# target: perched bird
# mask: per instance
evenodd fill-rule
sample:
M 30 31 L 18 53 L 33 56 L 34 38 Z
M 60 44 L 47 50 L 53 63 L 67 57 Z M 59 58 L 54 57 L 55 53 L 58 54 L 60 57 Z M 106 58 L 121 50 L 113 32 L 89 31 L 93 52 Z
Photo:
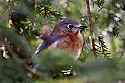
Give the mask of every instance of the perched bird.
M 60 20 L 56 25 L 53 30 L 48 30 L 48 32 L 46 28 L 46 30 L 40 37 L 43 41 L 43 43 L 38 46 L 35 52 L 36 55 L 38 55 L 42 50 L 46 49 L 50 49 L 55 48 L 63 50 L 66 52 L 70 53 L 73 57 L 74 59 L 78 59 L 81 53 L 83 46 L 84 42 L 83 39 L 83 35 L 81 33 L 82 27 L 80 23 L 71 19 L 67 18 L 63 18 L 65 19 Z

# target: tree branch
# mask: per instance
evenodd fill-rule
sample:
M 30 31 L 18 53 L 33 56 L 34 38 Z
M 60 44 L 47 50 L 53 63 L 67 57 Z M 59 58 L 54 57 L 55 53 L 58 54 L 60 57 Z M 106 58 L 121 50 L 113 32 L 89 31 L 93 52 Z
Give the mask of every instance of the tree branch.
M 87 13 L 87 14 L 89 21 L 89 27 L 90 35 L 92 39 L 92 46 L 94 55 L 96 55 L 96 54 L 95 41 L 93 37 L 93 21 L 90 8 L 90 4 L 89 0 L 86 0 Z

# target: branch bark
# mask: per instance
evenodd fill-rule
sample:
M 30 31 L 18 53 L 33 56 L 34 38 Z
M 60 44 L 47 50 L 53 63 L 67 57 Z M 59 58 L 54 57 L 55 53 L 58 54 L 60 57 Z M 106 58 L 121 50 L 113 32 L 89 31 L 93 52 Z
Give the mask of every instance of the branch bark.
M 93 37 L 93 21 L 90 8 L 90 4 L 89 0 L 86 0 L 87 13 L 87 14 L 89 21 L 89 27 L 90 35 L 92 39 L 92 43 L 93 53 L 95 56 L 96 54 L 95 41 L 95 39 Z

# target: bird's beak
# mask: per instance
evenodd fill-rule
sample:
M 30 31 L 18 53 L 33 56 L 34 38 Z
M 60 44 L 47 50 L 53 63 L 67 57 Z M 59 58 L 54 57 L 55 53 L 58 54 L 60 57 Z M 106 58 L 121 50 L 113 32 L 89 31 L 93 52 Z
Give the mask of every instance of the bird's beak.
M 75 27 L 79 28 L 79 27 L 83 26 L 80 24 L 79 25 L 75 25 Z
M 80 24 L 75 26 L 77 29 L 78 27 L 80 31 L 84 31 L 84 27 L 86 27 Z
M 81 27 L 80 25 L 80 30 L 81 32 L 85 30 L 86 27 L 87 29 L 87 27 L 82 25 Z

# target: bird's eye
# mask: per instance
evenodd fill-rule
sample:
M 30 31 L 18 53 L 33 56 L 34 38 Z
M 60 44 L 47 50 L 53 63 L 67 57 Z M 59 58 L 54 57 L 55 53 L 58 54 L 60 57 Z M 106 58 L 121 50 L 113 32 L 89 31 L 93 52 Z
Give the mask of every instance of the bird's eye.
M 72 29 L 74 26 L 72 24 L 68 24 L 67 27 L 68 29 Z

